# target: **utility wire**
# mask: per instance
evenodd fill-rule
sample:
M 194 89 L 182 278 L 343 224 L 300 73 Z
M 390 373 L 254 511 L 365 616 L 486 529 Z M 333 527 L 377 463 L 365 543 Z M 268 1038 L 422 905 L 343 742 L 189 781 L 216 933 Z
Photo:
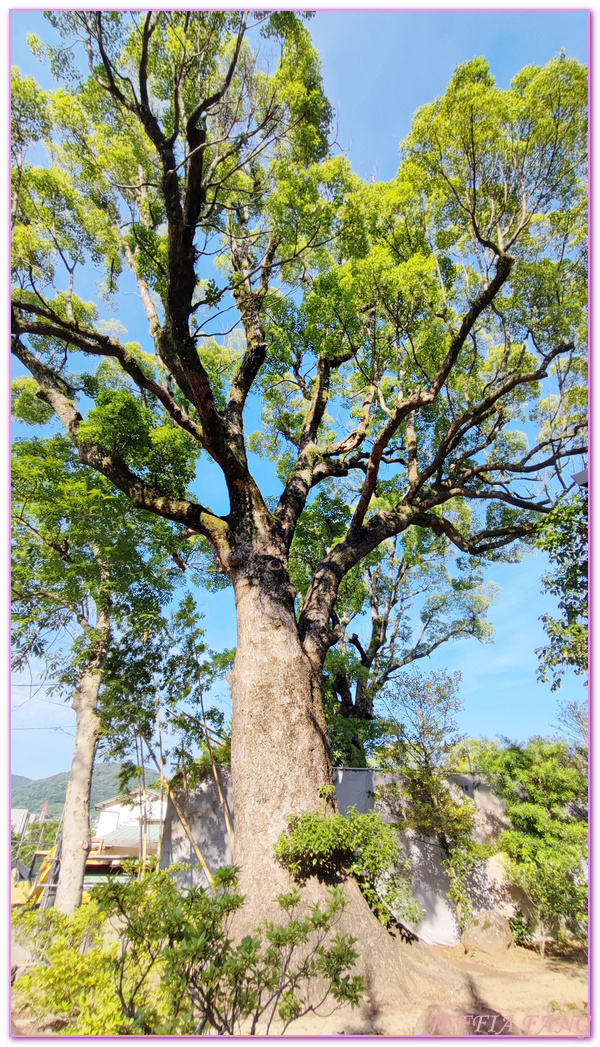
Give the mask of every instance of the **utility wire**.
M 75 735 L 61 726 L 43 726 L 41 727 L 11 727 L 11 731 L 22 731 L 37 730 L 56 731 L 60 731 L 69 735 L 75 738 Z

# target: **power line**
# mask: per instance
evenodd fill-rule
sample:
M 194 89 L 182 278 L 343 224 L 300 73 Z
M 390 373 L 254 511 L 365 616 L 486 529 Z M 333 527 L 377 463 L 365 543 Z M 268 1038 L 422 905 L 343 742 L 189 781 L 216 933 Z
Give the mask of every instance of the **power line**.
M 12 706 L 11 708 L 15 709 L 19 709 L 24 705 L 30 700 L 36 700 L 45 704 L 51 704 L 60 708 L 65 709 L 66 707 L 66 703 L 58 703 L 51 700 L 47 699 L 40 698 L 33 694 L 30 698 L 23 702 L 18 706 Z
M 11 731 L 25 731 L 34 730 L 57 731 L 68 734 L 72 737 L 76 737 L 72 732 L 67 730 L 62 726 L 47 726 L 45 727 L 11 727 Z
M 51 689 L 60 685 L 56 684 L 50 684 L 43 681 L 32 681 L 24 683 L 11 682 L 11 687 L 38 687 L 46 689 Z

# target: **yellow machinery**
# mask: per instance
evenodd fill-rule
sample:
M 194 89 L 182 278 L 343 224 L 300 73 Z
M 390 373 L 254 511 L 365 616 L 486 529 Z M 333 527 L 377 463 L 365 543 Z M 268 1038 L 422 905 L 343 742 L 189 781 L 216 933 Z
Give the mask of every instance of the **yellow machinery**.
M 16 867 L 11 870 L 11 906 L 22 906 L 27 904 L 37 906 L 52 905 L 58 877 L 54 875 L 60 860 L 60 842 L 49 851 L 36 851 L 27 878 L 21 878 Z M 104 851 L 104 839 L 95 837 L 91 841 L 91 847 L 86 864 L 84 888 L 82 900 L 85 904 L 90 898 L 90 890 L 96 884 L 114 876 L 125 881 L 129 877 L 123 874 L 122 865 L 123 861 L 128 855 L 112 855 Z
M 29 903 L 37 906 L 41 903 L 44 893 L 52 881 L 51 877 L 57 861 L 58 846 L 54 846 L 49 852 L 36 852 L 29 874 L 29 878 L 24 880 L 19 878 L 18 868 L 11 869 L 11 906 L 16 905 L 20 906 Z

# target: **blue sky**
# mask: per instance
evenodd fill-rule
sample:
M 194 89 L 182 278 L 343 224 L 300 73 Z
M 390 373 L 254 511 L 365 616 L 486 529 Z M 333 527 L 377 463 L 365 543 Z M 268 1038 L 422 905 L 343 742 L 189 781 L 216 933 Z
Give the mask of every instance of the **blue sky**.
M 339 11 L 318 11 L 309 26 L 321 58 L 325 89 L 337 113 L 337 140 L 358 174 L 365 178 L 389 179 L 396 173 L 399 142 L 407 135 L 414 110 L 442 93 L 456 65 L 477 55 L 485 55 L 500 86 L 505 88 L 518 70 L 528 64 L 544 64 L 561 49 L 587 63 L 588 11 L 491 11 Z M 583 699 L 585 691 L 580 678 L 571 677 L 558 695 L 536 682 L 537 659 L 534 652 L 545 640 L 539 617 L 549 607 L 540 594 L 540 578 L 548 564 L 543 556 L 527 556 L 520 565 L 495 565 L 488 570 L 487 579 L 500 585 L 500 596 L 490 615 L 496 631 L 494 644 L 461 641 L 447 645 L 420 666 L 424 669 L 460 669 L 463 675 L 461 729 L 471 735 L 506 736 L 523 740 L 532 734 L 552 733 L 558 697 Z M 36 778 L 68 769 L 72 753 L 74 716 L 69 708 L 33 699 L 13 711 L 13 772 Z M 12 64 L 37 77 L 44 86 L 51 87 L 50 75 L 28 52 L 25 36 L 30 31 L 47 38 L 48 28 L 40 11 L 12 13 Z M 236 645 L 233 597 L 231 590 L 215 595 L 198 593 L 206 615 L 207 639 L 214 650 Z M 257 478 L 268 485 L 273 481 L 272 469 L 255 461 Z M 220 511 L 216 469 L 211 475 L 213 509 Z M 18 685 L 13 696 L 13 707 L 21 704 L 30 692 Z M 225 684 L 221 690 L 224 710 L 231 710 Z
M 485 56 L 500 87 L 507 89 L 513 76 L 525 65 L 547 63 L 563 46 L 568 55 L 586 63 L 588 58 L 588 11 L 517 11 L 385 10 L 381 11 L 318 11 L 310 24 L 311 35 L 322 59 L 325 90 L 338 115 L 338 140 L 350 158 L 357 173 L 364 178 L 389 179 L 396 173 L 398 144 L 408 133 L 415 110 L 443 92 L 457 64 L 478 56 Z

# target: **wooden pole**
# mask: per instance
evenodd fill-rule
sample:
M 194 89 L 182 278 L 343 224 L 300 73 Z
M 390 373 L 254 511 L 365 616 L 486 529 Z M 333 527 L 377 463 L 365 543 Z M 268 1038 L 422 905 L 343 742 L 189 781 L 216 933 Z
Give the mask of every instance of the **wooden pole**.
M 215 894 L 214 879 L 207 865 L 203 855 L 195 840 L 190 826 L 181 809 L 167 780 L 162 772 L 162 769 L 157 760 L 153 750 L 146 739 L 146 743 L 149 752 L 160 774 L 161 788 L 165 787 L 192 846 L 209 882 L 209 883 Z

